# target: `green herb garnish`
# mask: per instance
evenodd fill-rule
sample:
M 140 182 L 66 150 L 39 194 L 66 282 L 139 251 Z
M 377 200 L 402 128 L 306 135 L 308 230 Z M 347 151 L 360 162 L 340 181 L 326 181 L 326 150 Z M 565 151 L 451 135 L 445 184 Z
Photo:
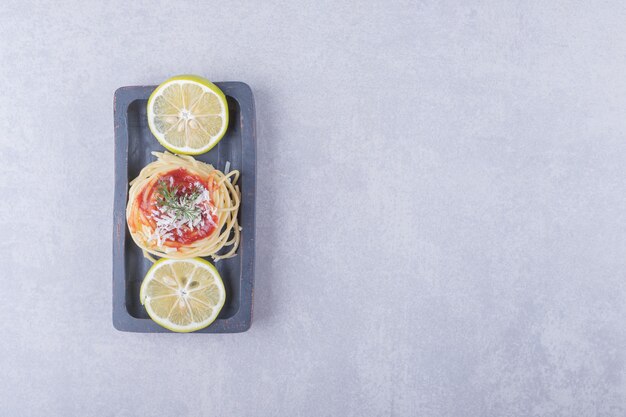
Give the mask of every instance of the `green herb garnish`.
M 157 206 L 164 209 L 166 213 L 175 217 L 175 220 L 180 220 L 195 222 L 202 214 L 201 208 L 196 205 L 196 201 L 202 192 L 202 188 L 197 185 L 191 193 L 179 195 L 179 187 L 175 186 L 169 187 L 166 181 L 160 180 L 158 184 L 157 192 L 159 196 L 157 200 Z

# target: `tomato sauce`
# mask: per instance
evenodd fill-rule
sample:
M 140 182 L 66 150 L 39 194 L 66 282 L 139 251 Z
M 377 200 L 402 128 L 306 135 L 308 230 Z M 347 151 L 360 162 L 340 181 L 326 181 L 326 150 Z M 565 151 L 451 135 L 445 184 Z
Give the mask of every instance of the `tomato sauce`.
M 141 223 L 148 225 L 155 231 L 157 225 L 153 215 L 153 211 L 158 209 L 158 201 L 160 197 L 158 191 L 160 182 L 164 182 L 170 190 L 175 189 L 178 197 L 193 193 L 196 187 L 196 183 L 199 183 L 208 190 L 210 196 L 212 197 L 215 186 L 213 178 L 204 181 L 200 176 L 189 172 L 184 168 L 179 168 L 162 174 L 146 187 L 138 194 L 136 203 L 141 219 Z M 179 247 L 187 245 L 204 238 L 210 235 L 215 230 L 218 219 L 217 215 L 208 213 L 203 210 L 201 215 L 202 217 L 202 222 L 191 229 L 186 225 L 181 228 L 179 233 L 175 231 L 172 234 L 173 236 L 163 242 L 163 246 L 174 247 Z M 214 207 L 211 200 L 210 205 L 212 209 Z M 210 214 L 211 220 L 207 220 Z

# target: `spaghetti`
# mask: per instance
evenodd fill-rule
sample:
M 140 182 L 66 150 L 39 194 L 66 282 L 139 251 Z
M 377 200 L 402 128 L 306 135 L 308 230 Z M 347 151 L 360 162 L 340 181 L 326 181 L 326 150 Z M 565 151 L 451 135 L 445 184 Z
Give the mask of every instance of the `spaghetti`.
M 152 152 L 158 159 L 143 168 L 137 178 L 130 182 L 129 198 L 126 213 L 128 226 L 134 242 L 143 250 L 144 256 L 154 262 L 152 255 L 168 258 L 179 259 L 208 256 L 216 260 L 234 257 L 240 241 L 240 230 L 237 218 L 241 195 L 237 182 L 240 172 L 236 170 L 223 173 L 212 166 L 196 160 L 192 157 L 166 153 Z

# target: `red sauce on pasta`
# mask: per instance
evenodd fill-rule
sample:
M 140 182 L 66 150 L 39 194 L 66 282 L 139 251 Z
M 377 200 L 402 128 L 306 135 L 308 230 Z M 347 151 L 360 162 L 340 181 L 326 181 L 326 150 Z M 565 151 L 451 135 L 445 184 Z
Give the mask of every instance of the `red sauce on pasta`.
M 212 195 L 216 186 L 212 178 L 204 179 L 188 171 L 184 168 L 179 168 L 162 174 L 138 193 L 136 202 L 140 219 L 140 225 L 134 224 L 135 229 L 142 224 L 147 225 L 154 231 L 154 239 L 160 241 L 163 246 L 178 247 L 190 244 L 206 237 L 215 231 L 218 219 Z

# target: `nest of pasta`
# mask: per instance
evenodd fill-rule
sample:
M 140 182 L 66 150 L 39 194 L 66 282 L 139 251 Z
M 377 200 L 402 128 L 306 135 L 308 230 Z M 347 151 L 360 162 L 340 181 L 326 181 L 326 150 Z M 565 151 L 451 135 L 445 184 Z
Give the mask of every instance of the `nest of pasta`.
M 222 172 L 210 165 L 196 160 L 192 157 L 167 153 L 152 152 L 158 159 L 147 165 L 134 180 L 130 182 L 129 198 L 126 213 L 128 226 L 133 239 L 149 260 L 156 261 L 151 255 L 176 259 L 210 256 L 215 260 L 235 256 L 240 241 L 240 230 L 237 218 L 241 196 L 237 181 L 239 177 L 239 171 Z

